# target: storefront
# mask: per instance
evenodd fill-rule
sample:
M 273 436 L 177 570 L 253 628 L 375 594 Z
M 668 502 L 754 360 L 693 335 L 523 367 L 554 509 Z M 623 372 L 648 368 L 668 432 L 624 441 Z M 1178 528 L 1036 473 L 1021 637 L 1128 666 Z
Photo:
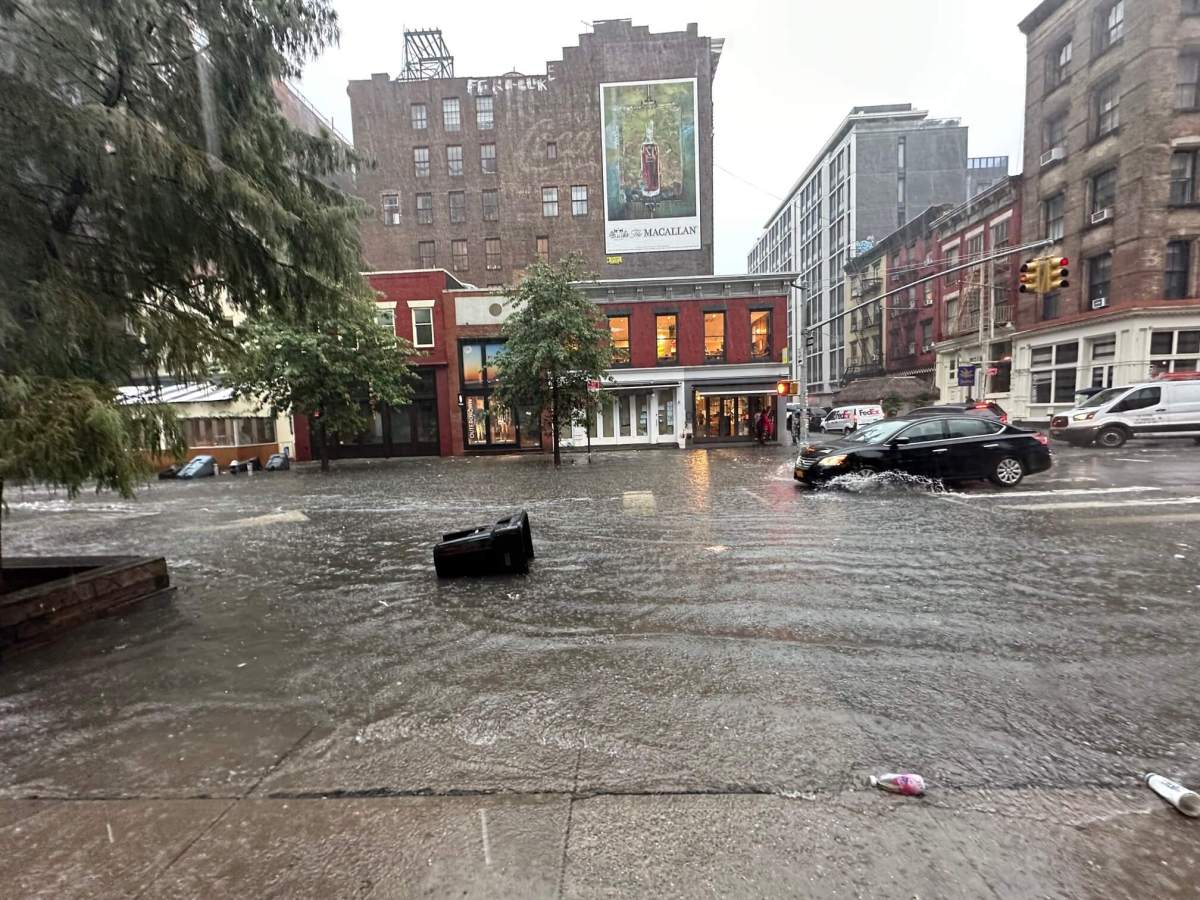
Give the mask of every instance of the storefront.
M 504 348 L 504 341 L 495 339 L 478 340 L 460 341 L 459 348 L 461 399 L 461 415 L 464 445 L 467 452 L 499 451 L 521 449 L 537 449 L 541 447 L 541 428 L 537 418 L 529 408 L 516 412 L 495 399 L 494 392 L 499 380 L 497 361 Z
M 693 439 L 698 444 L 717 441 L 753 441 L 757 439 L 755 422 L 758 415 L 774 408 L 777 404 L 775 386 L 753 389 L 721 388 L 694 388 L 693 393 Z
M 370 415 L 371 423 L 365 430 L 346 440 L 339 441 L 334 448 L 334 456 L 340 458 L 361 458 L 430 455 L 439 455 L 439 435 L 435 373 L 431 367 L 420 367 L 415 370 L 418 380 L 415 385 L 412 402 L 404 406 L 394 408 L 385 403 L 380 403 L 375 411 L 371 412 L 365 400 L 362 404 L 364 413 Z
M 679 384 L 657 386 L 645 385 L 611 388 L 603 391 L 598 398 L 597 410 L 592 417 L 586 433 L 582 428 L 573 428 L 569 440 L 571 446 L 586 445 L 589 435 L 591 446 L 606 446 L 648 444 L 675 444 L 677 440 L 677 427 L 676 423 L 679 389 Z

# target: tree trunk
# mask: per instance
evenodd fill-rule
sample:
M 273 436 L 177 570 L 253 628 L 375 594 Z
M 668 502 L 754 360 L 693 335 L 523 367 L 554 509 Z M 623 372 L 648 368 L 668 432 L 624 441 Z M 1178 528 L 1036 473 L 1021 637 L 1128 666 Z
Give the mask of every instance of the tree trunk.
M 552 415 L 553 437 L 554 463 L 557 468 L 561 465 L 561 459 L 559 441 L 559 388 L 557 374 L 554 372 L 552 384 Z
M 318 451 L 320 462 L 320 470 L 323 472 L 329 472 L 329 457 L 328 436 L 326 430 L 324 419 L 320 418 L 318 421 L 318 441 Z
M 3 495 L 4 481 L 0 478 L 0 594 L 3 594 L 5 590 L 5 584 L 3 570 L 3 540 L 2 542 L 4 510 Z

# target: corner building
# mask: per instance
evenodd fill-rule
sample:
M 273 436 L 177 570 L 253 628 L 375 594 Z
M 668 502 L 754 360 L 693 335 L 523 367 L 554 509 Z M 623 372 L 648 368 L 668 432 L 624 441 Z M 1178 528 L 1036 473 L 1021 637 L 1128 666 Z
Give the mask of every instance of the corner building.
M 1070 259 L 1070 287 L 1044 297 L 1020 295 L 1013 341 L 1012 407 L 1017 416 L 1039 419 L 1072 406 L 1076 389 L 1130 384 L 1164 372 L 1195 371 L 1200 365 L 1200 302 L 1197 298 L 1196 240 L 1200 233 L 1200 4 L 1189 0 L 1044 0 L 1019 25 L 1027 37 L 1027 79 L 1022 240 L 1049 239 L 1053 245 L 1027 255 L 1059 255 Z
M 358 172 L 357 192 L 377 212 L 362 228 L 363 249 L 370 268 L 380 270 L 445 268 L 460 280 L 483 288 L 513 284 L 534 258 L 557 259 L 578 251 L 601 278 L 685 276 L 712 274 L 712 84 L 723 41 L 701 36 L 695 23 L 681 31 L 656 34 L 624 19 L 599 22 L 537 76 L 511 72 L 493 77 L 394 78 L 384 73 L 348 84 L 356 149 L 376 164 Z

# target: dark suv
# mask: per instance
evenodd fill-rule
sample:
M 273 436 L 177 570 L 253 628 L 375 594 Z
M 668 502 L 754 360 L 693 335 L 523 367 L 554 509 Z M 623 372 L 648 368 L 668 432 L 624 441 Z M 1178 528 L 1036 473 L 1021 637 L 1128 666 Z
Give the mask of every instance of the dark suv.
M 997 403 L 989 401 L 980 401 L 968 403 L 945 404 L 923 407 L 908 412 L 905 416 L 916 417 L 936 415 L 977 415 L 995 419 L 1002 423 L 1007 424 L 1009 420 L 1007 413 Z

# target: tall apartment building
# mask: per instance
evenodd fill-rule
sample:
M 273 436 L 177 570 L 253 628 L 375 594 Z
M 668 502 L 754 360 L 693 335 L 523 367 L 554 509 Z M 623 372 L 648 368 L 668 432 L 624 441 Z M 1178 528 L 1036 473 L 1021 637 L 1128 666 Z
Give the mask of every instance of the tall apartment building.
M 1070 405 L 1076 388 L 1130 383 L 1164 371 L 1195 371 L 1200 364 L 1200 303 L 1197 299 L 1195 240 L 1200 232 L 1200 2 L 1188 0 L 1044 0 L 1018 25 L 1028 38 L 1023 242 L 1050 239 L 1053 245 L 1037 253 L 1066 256 L 1070 261 L 1070 287 L 1042 298 L 1022 294 L 1013 341 L 1013 405 L 1018 415 L 1040 418 Z
M 705 275 L 712 273 L 712 82 L 724 41 L 701 36 L 695 23 L 678 32 L 656 33 L 623 19 L 597 22 L 539 76 L 510 72 L 494 77 L 457 77 L 440 32 L 406 32 L 406 66 L 399 78 L 381 73 L 349 84 L 355 147 L 376 164 L 358 172 L 357 191 L 378 212 L 363 228 L 363 251 L 372 270 L 445 267 L 461 279 L 482 287 L 512 283 L 532 260 L 580 253 L 602 278 Z
M 806 381 L 815 400 L 828 399 L 841 383 L 846 364 L 846 318 L 826 320 L 847 310 L 848 290 L 844 268 L 849 259 L 935 203 L 963 203 L 967 194 L 967 129 L 956 119 L 933 119 L 910 104 L 853 107 L 768 220 L 764 233 L 748 256 L 749 273 L 799 271 L 789 304 L 789 357 L 793 378 Z M 810 345 L 801 335 L 812 327 Z

